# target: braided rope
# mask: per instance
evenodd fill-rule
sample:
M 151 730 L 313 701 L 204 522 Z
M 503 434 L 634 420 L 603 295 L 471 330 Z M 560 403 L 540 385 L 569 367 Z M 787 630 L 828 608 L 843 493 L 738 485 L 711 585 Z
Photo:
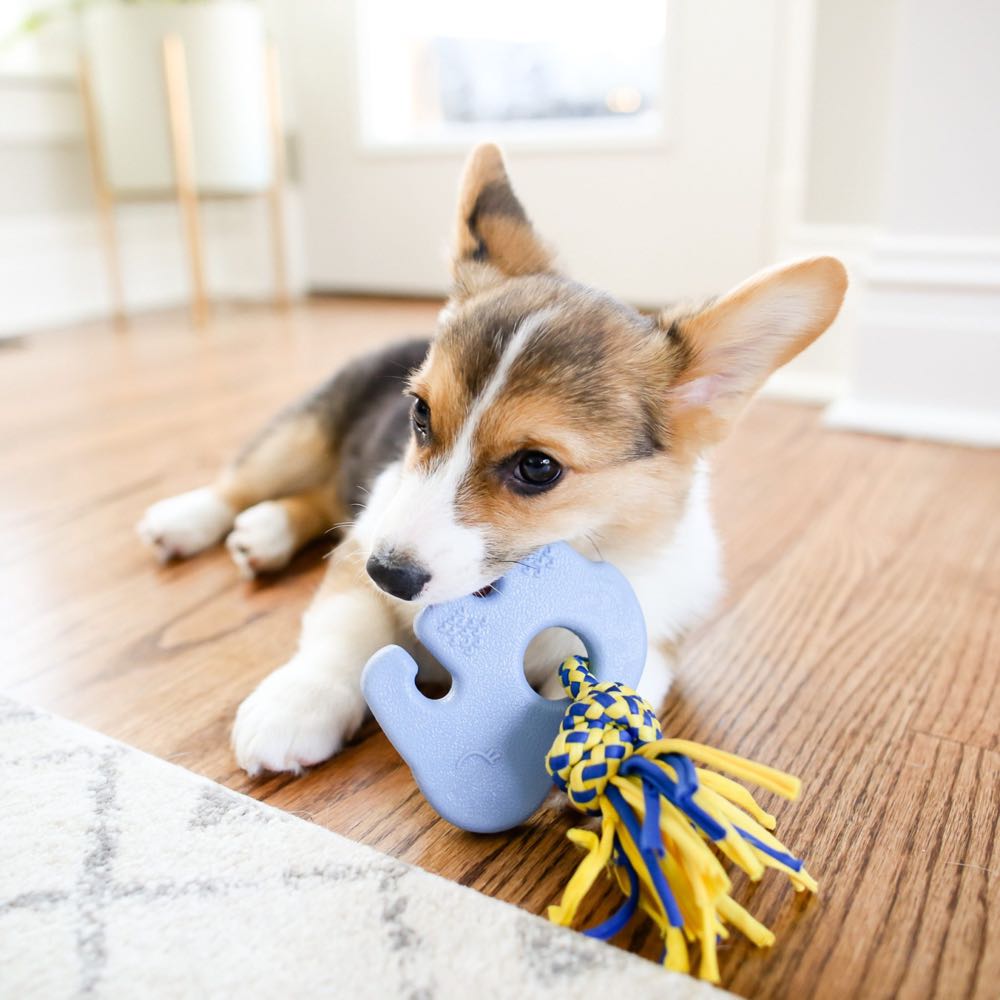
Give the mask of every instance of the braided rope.
M 741 784 L 718 772 L 723 771 L 794 800 L 799 791 L 797 779 L 765 766 L 688 741 L 665 739 L 653 708 L 633 690 L 621 684 L 597 681 L 584 657 L 570 657 L 560 667 L 560 678 L 571 700 L 546 760 L 548 773 L 578 811 L 602 818 L 600 836 L 590 830 L 570 830 L 569 838 L 588 852 L 568 883 L 559 905 L 548 908 L 551 921 L 569 926 L 601 870 L 611 869 L 627 898 L 612 918 L 584 933 L 606 939 L 616 934 L 640 908 L 657 924 L 665 942 L 663 962 L 668 968 L 689 972 L 688 939 L 700 944 L 700 977 L 719 982 L 716 944 L 733 926 L 761 947 L 773 944 L 773 934 L 731 898 L 729 877 L 711 846 L 757 881 L 768 867 L 783 871 L 797 891 L 816 891 L 817 885 L 801 864 L 771 833 L 776 824 Z
M 546 767 L 557 786 L 567 794 L 572 804 L 585 813 L 601 815 L 600 807 L 593 805 L 604 793 L 609 782 L 637 747 L 661 739 L 662 733 L 659 721 L 649 704 L 630 688 L 615 682 L 599 682 L 587 667 L 587 659 L 576 656 L 566 660 L 560 668 L 560 679 L 572 701 L 563 718 L 558 735 L 546 758 Z

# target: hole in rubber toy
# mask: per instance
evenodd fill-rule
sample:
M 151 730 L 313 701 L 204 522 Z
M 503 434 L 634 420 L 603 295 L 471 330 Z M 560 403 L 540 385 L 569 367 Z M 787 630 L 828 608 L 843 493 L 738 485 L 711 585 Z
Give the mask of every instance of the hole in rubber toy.
M 562 700 L 566 694 L 558 680 L 559 669 L 566 658 L 573 655 L 589 656 L 587 649 L 580 637 L 571 630 L 560 627 L 551 627 L 539 632 L 528 645 L 523 664 L 526 679 L 533 689 L 548 700 Z M 528 665 L 536 665 L 536 670 L 532 671 Z M 550 678 L 554 678 L 553 683 L 548 683 Z M 538 668 L 538 664 L 544 664 L 543 668 Z

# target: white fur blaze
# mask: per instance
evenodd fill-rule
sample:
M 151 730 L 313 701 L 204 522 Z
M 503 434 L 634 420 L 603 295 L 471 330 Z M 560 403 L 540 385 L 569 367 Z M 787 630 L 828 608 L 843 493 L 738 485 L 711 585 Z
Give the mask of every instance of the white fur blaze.
M 377 539 L 373 551 L 382 552 L 394 551 L 407 553 L 432 575 L 420 597 L 422 603 L 442 602 L 474 591 L 491 582 L 482 577 L 485 542 L 480 531 L 457 522 L 455 502 L 460 476 L 464 474 L 465 462 L 452 456 L 445 468 L 427 476 L 411 471 L 402 473 L 394 496 L 383 511 L 372 511 L 377 520 L 374 532 Z

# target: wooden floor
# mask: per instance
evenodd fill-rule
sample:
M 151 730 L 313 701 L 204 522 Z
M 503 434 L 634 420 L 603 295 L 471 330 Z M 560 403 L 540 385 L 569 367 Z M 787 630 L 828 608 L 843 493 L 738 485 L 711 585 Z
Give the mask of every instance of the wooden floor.
M 818 900 L 799 900 L 777 880 L 739 894 L 778 933 L 778 946 L 765 955 L 736 942 L 724 947 L 723 977 L 730 989 L 751 997 L 997 997 L 1000 980 L 1000 454 L 829 432 L 810 408 L 759 402 L 718 456 L 715 504 L 726 546 L 731 588 L 719 612 L 686 647 L 681 676 L 664 712 L 667 730 L 794 770 L 806 781 L 801 803 L 776 806 L 785 841 L 806 855 L 823 891 Z M 135 538 L 131 527 L 151 500 L 201 484 L 262 418 L 349 356 L 385 339 L 430 328 L 431 304 L 340 301 L 281 315 L 249 310 L 224 313 L 207 334 L 193 334 L 178 315 L 144 320 L 126 334 L 95 328 L 41 335 L 0 346 L 0 647 L 0 688 L 413 863 L 539 913 L 556 898 L 577 857 L 563 837 L 574 817 L 560 808 L 547 808 L 514 834 L 484 837 L 463 834 L 434 817 L 391 747 L 371 725 L 342 756 L 302 778 L 250 781 L 236 769 L 227 745 L 236 704 L 293 649 L 298 619 L 321 572 L 321 548 L 305 553 L 281 579 L 242 583 L 222 550 L 185 564 L 158 568 Z M 653 956 L 657 943 L 640 927 L 621 943 Z

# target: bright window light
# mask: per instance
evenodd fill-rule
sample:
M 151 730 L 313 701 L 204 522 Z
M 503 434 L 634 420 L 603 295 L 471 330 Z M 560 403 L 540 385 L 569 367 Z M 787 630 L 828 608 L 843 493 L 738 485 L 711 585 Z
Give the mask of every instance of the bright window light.
M 455 0 L 358 0 L 360 111 L 364 141 L 379 146 L 461 143 L 482 134 L 505 138 L 541 139 L 654 136 L 662 129 L 666 0 L 507 0 L 501 5 Z

